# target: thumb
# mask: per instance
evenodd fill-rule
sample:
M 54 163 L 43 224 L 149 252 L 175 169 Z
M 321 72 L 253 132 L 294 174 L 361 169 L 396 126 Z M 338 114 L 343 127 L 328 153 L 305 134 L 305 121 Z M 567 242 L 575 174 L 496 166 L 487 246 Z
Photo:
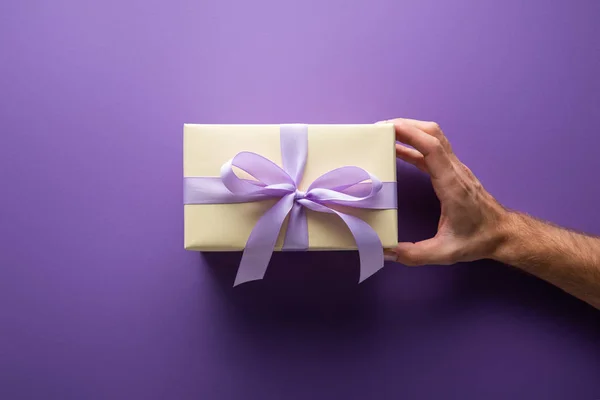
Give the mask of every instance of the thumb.
M 395 261 L 408 266 L 416 266 L 432 264 L 443 265 L 452 264 L 452 252 L 444 242 L 437 237 L 414 243 L 408 242 L 400 242 L 394 249 L 385 250 L 386 260 L 393 256 L 397 257 Z

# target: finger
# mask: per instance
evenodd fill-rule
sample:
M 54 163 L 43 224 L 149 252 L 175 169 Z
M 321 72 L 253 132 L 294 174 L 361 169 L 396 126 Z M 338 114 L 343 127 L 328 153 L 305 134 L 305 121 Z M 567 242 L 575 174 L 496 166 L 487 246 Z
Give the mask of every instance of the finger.
M 432 153 L 436 150 L 437 142 L 436 144 L 437 139 L 414 126 L 406 122 L 402 119 L 395 119 L 393 123 L 395 130 L 396 139 L 402 143 L 410 145 L 419 151 L 425 156 Z
M 428 172 L 425 163 L 424 157 L 421 153 L 416 150 L 397 143 L 396 146 L 396 156 L 402 160 L 416 167 L 420 170 L 424 172 Z
M 398 243 L 397 247 L 391 250 L 396 254 L 396 262 L 409 266 L 432 265 L 447 265 L 455 263 L 453 253 L 449 247 L 442 241 L 439 238 L 436 237 L 415 243 L 406 242 Z
M 442 130 L 440 126 L 435 122 L 418 120 L 406 118 L 397 118 L 389 122 L 401 121 L 411 125 L 436 138 L 440 141 L 447 151 L 447 152 L 451 153 L 452 149 L 450 144 Z
M 428 133 L 433 135 L 438 133 L 441 129 L 437 123 L 429 121 L 425 121 L 407 118 L 397 118 L 391 121 L 401 120 L 410 124 Z
M 424 156 L 424 162 L 428 170 L 432 177 L 438 178 L 452 170 L 451 161 L 449 156 L 440 140 L 430 135 L 410 124 L 401 120 L 394 120 L 394 124 L 397 140 L 413 147 Z
M 425 121 L 407 118 L 394 118 L 392 119 L 384 120 L 376 122 L 375 124 L 380 124 L 391 123 L 393 124 L 397 122 L 404 122 L 408 123 L 425 132 L 433 135 L 437 131 L 441 131 L 440 127 L 436 122 Z
M 394 251 L 390 250 L 384 250 L 384 260 L 386 261 L 397 262 L 397 255 Z

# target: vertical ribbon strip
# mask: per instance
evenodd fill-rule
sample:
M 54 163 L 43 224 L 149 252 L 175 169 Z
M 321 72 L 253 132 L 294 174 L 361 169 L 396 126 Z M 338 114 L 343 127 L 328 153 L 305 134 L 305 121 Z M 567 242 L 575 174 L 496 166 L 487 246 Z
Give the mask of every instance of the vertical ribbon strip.
M 251 152 L 241 152 L 222 166 L 220 177 L 184 177 L 184 204 L 225 204 L 258 201 L 277 197 L 279 201 L 259 218 L 247 241 L 235 281 L 235 285 L 263 278 L 267 268 L 284 220 L 289 215 L 283 250 L 307 250 L 309 245 L 307 221 L 305 208 L 318 212 L 334 214 L 340 217 L 350 230 L 356 242 L 360 259 L 360 283 L 383 267 L 383 249 L 377 233 L 365 222 L 359 218 L 330 208 L 336 205 L 356 208 L 381 209 L 396 208 L 396 182 L 382 182 L 364 169 L 354 166 L 346 166 L 329 171 L 315 180 L 304 193 L 297 188 L 302 179 L 308 152 L 308 126 L 303 124 L 286 124 L 280 126 L 281 151 L 283 168 L 261 155 Z M 254 179 L 242 179 L 235 174 L 234 167 L 246 172 Z

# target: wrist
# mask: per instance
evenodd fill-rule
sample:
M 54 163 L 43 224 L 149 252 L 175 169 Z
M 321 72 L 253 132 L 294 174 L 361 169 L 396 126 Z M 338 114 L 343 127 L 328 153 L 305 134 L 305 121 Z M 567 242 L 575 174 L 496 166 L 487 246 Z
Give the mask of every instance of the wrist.
M 523 235 L 527 235 L 527 226 L 524 215 L 514 211 L 510 211 L 506 210 L 497 228 L 498 244 L 495 248 L 490 258 L 494 260 L 507 264 L 511 264 L 513 259 L 515 258 L 519 251 L 519 247 L 522 242 L 521 238 Z

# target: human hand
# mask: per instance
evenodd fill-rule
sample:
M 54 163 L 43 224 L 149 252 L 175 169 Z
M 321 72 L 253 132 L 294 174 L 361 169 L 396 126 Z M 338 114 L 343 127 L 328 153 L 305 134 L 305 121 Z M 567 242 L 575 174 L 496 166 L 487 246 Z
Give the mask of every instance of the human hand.
M 396 150 L 397 157 L 413 165 L 430 176 L 433 187 L 441 203 L 441 213 L 437 233 L 433 238 L 414 243 L 407 242 L 399 243 L 396 248 L 385 250 L 385 259 L 411 266 L 430 264 L 448 265 L 463 261 L 471 261 L 484 258 L 492 258 L 496 250 L 503 242 L 505 235 L 503 231 L 504 221 L 509 214 L 484 188 L 472 172 L 454 154 L 450 144 L 437 123 L 399 118 L 381 122 L 394 124 L 397 139 Z

